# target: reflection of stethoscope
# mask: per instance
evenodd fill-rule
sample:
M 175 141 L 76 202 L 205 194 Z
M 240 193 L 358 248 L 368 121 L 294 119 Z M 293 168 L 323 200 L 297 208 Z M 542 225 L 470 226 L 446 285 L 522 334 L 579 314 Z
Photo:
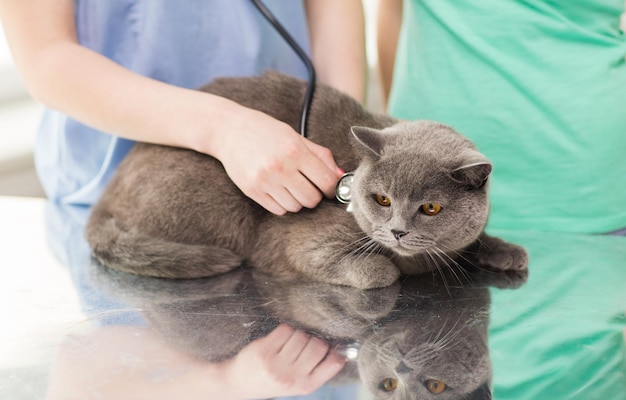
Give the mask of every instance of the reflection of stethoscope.
M 296 53 L 305 65 L 308 73 L 308 82 L 302 107 L 300 123 L 300 133 L 303 137 L 307 138 L 307 124 L 309 112 L 315 88 L 316 80 L 316 76 L 314 67 L 310 59 L 294 39 L 276 18 L 262 2 L 261 0 L 251 0 L 253 5 L 258 9 L 265 18 L 276 30 Z M 344 204 L 349 204 L 351 200 L 351 186 L 353 179 L 353 173 L 347 173 L 341 177 L 336 186 L 335 192 L 337 201 Z M 347 211 L 351 211 L 350 205 Z

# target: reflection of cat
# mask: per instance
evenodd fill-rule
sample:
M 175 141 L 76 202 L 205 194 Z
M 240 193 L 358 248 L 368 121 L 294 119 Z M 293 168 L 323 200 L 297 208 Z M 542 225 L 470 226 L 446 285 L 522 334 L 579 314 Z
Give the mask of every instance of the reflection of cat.
M 362 345 L 358 361 L 361 378 L 376 398 L 387 399 L 490 399 L 491 366 L 487 344 L 488 308 L 488 289 L 448 288 L 453 300 L 447 303 L 448 294 L 442 286 L 433 287 L 422 281 L 412 280 L 405 283 L 392 318 L 380 323 L 380 327 L 372 331 Z
M 492 166 L 469 141 L 447 126 L 427 121 L 403 122 L 366 112 L 355 100 L 320 84 L 313 100 L 308 129 L 311 140 L 331 149 L 340 167 L 354 173 L 351 214 L 341 205 L 327 199 L 314 209 L 279 217 L 270 214 L 242 194 L 232 183 L 217 160 L 193 151 L 140 143 L 129 153 L 93 211 L 87 229 L 87 238 L 96 257 L 105 264 L 122 271 L 159 277 L 188 278 L 211 276 L 231 270 L 247 259 L 256 267 L 277 272 L 295 269 L 319 281 L 368 288 L 388 286 L 402 273 L 415 274 L 444 267 L 458 269 L 460 259 L 484 266 L 506 269 L 525 269 L 527 262 L 525 250 L 482 233 L 488 214 L 486 183 Z M 203 89 L 264 112 L 297 127 L 299 120 L 299 107 L 305 83 L 273 72 L 257 78 L 221 79 Z
M 491 367 L 487 344 L 489 291 L 477 281 L 473 285 L 457 286 L 444 285 L 442 276 L 436 282 L 422 277 L 411 277 L 404 279 L 394 293 L 393 307 L 388 297 L 393 292 L 339 292 L 331 286 L 290 283 L 270 284 L 259 288 L 267 295 L 280 299 L 267 305 L 275 314 L 288 323 L 316 333 L 324 338 L 358 346 L 357 369 L 361 379 L 376 399 L 490 399 Z M 497 283 L 501 286 L 517 286 L 525 275 L 490 276 L 491 283 Z
M 250 269 L 243 268 L 208 279 L 180 280 L 166 280 L 123 273 L 109 269 L 96 263 L 91 266 L 90 283 L 95 287 L 109 294 L 132 309 L 139 309 L 147 323 L 162 336 L 166 344 L 200 359 L 210 361 L 222 361 L 235 355 L 247 344 L 255 339 L 266 335 L 278 325 L 277 320 L 265 311 L 262 306 L 268 300 L 259 294 L 257 287 L 252 281 Z
M 235 354 L 248 343 L 272 330 L 280 321 L 323 338 L 331 344 L 359 350 L 355 362 L 349 363 L 336 380 L 345 381 L 360 378 L 376 398 L 424 399 L 441 390 L 437 398 L 456 399 L 490 399 L 489 385 L 491 372 L 487 343 L 489 293 L 482 280 L 461 287 L 444 285 L 442 276 L 406 278 L 388 287 L 367 291 L 285 277 L 278 278 L 245 268 L 210 279 L 183 281 L 162 280 L 121 273 L 99 267 L 94 269 L 98 284 L 111 293 L 143 310 L 143 316 L 162 336 L 166 343 L 186 353 L 205 360 L 222 360 Z M 489 283 L 503 287 L 519 285 L 525 278 L 525 274 L 493 274 L 488 275 Z

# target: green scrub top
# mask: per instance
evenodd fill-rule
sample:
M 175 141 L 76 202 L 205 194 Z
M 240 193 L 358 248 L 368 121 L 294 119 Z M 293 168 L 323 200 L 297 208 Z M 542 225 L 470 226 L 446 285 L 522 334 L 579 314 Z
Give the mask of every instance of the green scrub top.
M 589 233 L 607 232 L 626 227 L 626 37 L 620 27 L 620 14 L 624 12 L 624 0 L 405 0 L 403 18 L 389 107 L 390 114 L 403 119 L 432 119 L 451 125 L 474 141 L 478 147 L 494 164 L 490 195 L 492 206 L 489 227 L 501 229 L 529 229 Z
M 489 347 L 493 370 L 494 400 L 540 399 L 599 400 L 626 400 L 626 344 L 624 334 L 626 327 L 626 237 L 619 236 L 547 232 L 491 230 L 489 233 L 521 245 L 528 249 L 530 261 L 528 282 L 516 290 L 492 290 L 491 318 L 489 330 Z

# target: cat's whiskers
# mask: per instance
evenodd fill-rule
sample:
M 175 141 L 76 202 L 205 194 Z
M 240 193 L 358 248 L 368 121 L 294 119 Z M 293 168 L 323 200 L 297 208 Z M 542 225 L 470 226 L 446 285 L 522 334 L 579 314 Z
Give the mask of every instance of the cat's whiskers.
M 434 348 L 429 344 L 414 349 L 405 356 L 405 360 L 407 364 L 414 368 L 418 366 L 422 366 L 433 360 L 437 358 L 439 354 L 439 350 Z
M 449 264 L 448 260 L 447 260 L 440 254 L 440 250 L 436 247 L 433 247 L 432 250 L 435 255 L 440 259 L 443 265 L 444 266 L 448 268 L 448 270 L 452 272 L 455 276 L 457 280 L 458 282 L 459 280 L 458 276 L 456 273 L 453 269 Z
M 378 255 L 384 252 L 385 248 L 383 245 L 377 242 L 375 242 L 376 246 L 372 249 L 370 254 L 374 255 Z
M 396 348 L 395 344 L 396 340 L 392 338 L 391 340 L 383 343 L 375 337 L 370 342 L 375 350 L 378 359 L 389 365 L 395 365 L 399 359 L 400 355 L 398 351 L 392 349 Z M 391 341 L 395 345 L 388 345 Z
M 443 321 L 439 329 L 436 333 L 432 332 L 426 340 L 424 345 L 414 349 L 406 355 L 406 359 L 413 365 L 423 364 L 436 358 L 440 352 L 454 346 L 455 341 L 461 334 L 463 330 L 459 326 L 462 321 L 462 314 L 450 328 L 449 319 L 447 318 Z
M 369 257 L 373 255 L 379 254 L 382 250 L 383 248 L 381 244 L 373 240 L 369 243 L 369 244 L 362 252 L 357 255 L 356 261 L 359 262 L 363 262 Z
M 426 248 L 428 249 L 425 249 L 427 255 L 432 259 L 434 266 L 434 267 L 433 271 L 437 271 L 440 275 L 444 284 L 444 286 L 447 292 L 451 295 L 445 274 L 444 274 L 442 269 L 439 264 L 435 258 L 431 253 L 431 249 Z
M 462 329 L 456 329 L 460 321 L 460 319 L 450 328 L 448 328 L 448 320 L 446 319 L 441 326 L 438 332 L 434 336 L 434 339 L 432 333 L 423 345 L 410 351 L 405 357 L 407 364 L 412 366 L 423 365 L 437 358 L 442 351 L 454 346 L 453 341 L 458 338 L 462 331 Z
M 481 267 L 472 262 L 472 261 L 464 256 L 463 256 L 462 252 L 459 251 L 451 248 L 442 244 L 439 245 L 444 248 L 449 252 L 453 253 L 454 254 L 473 267 L 481 269 Z M 476 252 L 470 252 L 470 254 L 479 254 Z
M 453 341 L 459 337 L 463 330 L 462 328 L 457 329 L 465 312 L 464 312 L 457 320 L 451 328 L 447 331 L 445 335 L 437 339 L 432 344 L 437 347 L 438 351 L 441 351 L 453 346 Z M 442 328 L 447 324 L 447 320 L 446 322 Z M 464 323 L 467 324 L 467 321 Z
M 415 236 L 405 239 L 404 237 L 402 243 L 411 248 L 415 250 L 421 250 L 427 248 L 433 247 L 437 243 L 430 238 L 427 238 L 419 236 Z
M 433 258 L 428 249 L 425 249 L 425 251 L 423 254 L 427 255 L 422 257 L 422 258 L 431 272 L 433 279 L 435 279 L 435 276 L 438 271 L 438 267 L 436 262 Z
M 367 256 L 371 248 L 379 244 L 368 236 L 364 236 L 345 246 L 346 247 L 350 247 L 357 246 L 350 251 L 346 253 L 339 259 L 337 263 L 341 264 L 348 258 L 356 256 L 355 261 L 360 261 L 360 259 Z
M 435 331 L 431 331 L 431 333 L 427 339 L 427 342 L 432 343 L 434 343 L 438 341 L 442 334 L 445 326 L 446 326 L 448 320 L 446 317 L 446 319 L 441 325 L 439 330 L 435 333 L 433 332 Z
M 364 247 L 367 246 L 372 239 L 366 235 L 364 235 L 359 238 L 351 242 L 347 243 L 344 247 L 344 249 L 347 248 L 352 248 L 352 250 L 345 254 L 344 258 L 341 259 L 342 262 L 345 257 L 354 255 Z
M 367 239 L 369 239 L 369 244 L 368 248 L 363 251 L 364 255 L 367 256 L 374 254 L 379 254 L 385 250 L 384 243 L 381 243 L 381 238 L 384 238 L 384 235 L 381 235 L 382 231 L 380 228 L 375 228 L 371 236 L 366 236 Z M 362 256 L 361 254 L 358 256 Z
M 379 227 L 375 227 L 377 228 L 374 228 L 371 235 L 374 240 L 381 244 L 391 248 L 396 242 L 396 240 L 391 238 L 389 234 L 388 234 L 386 230 Z
M 434 250 L 444 262 L 443 258 L 444 256 L 451 262 L 445 262 L 446 265 L 456 278 L 459 284 L 463 287 L 465 283 L 471 283 L 473 282 L 470 274 L 455 260 L 448 254 L 443 250 L 435 246 Z M 463 282 L 455 270 L 455 267 L 459 272 L 467 281 Z

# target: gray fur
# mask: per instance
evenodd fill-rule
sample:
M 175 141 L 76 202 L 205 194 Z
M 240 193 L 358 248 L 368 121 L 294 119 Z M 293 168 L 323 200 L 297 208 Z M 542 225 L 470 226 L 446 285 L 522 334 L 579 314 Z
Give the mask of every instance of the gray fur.
M 295 270 L 319 281 L 363 288 L 388 287 L 402 274 L 416 274 L 443 268 L 459 269 L 462 262 L 499 269 L 526 269 L 527 259 L 524 249 L 488 236 L 482 232 L 488 216 L 487 180 L 492 166 L 468 140 L 448 126 L 429 121 L 398 121 L 386 116 L 369 113 L 350 97 L 323 85 L 318 85 L 312 105 L 308 128 L 309 138 L 332 151 L 339 166 L 346 171 L 354 171 L 353 213 L 346 212 L 345 207 L 331 200 L 324 200 L 317 208 L 279 217 L 271 214 L 243 195 L 230 180 L 217 159 L 188 150 L 148 144 L 136 144 L 122 163 L 100 200 L 94 207 L 85 233 L 95 256 L 111 268 L 142 275 L 171 278 L 191 278 L 213 276 L 235 268 L 245 261 L 258 268 L 278 273 Z M 260 77 L 219 79 L 201 89 L 233 100 L 245 106 L 262 111 L 297 128 L 305 83 L 277 73 L 268 73 Z M 427 216 L 419 209 L 427 203 L 440 203 L 444 208 L 436 216 Z M 375 200 L 375 193 L 392 198 L 391 207 L 382 207 Z M 492 252 L 496 259 L 511 259 L 507 266 L 492 260 Z M 398 241 L 392 230 L 406 232 Z M 480 257 L 475 253 L 478 243 L 482 243 Z

